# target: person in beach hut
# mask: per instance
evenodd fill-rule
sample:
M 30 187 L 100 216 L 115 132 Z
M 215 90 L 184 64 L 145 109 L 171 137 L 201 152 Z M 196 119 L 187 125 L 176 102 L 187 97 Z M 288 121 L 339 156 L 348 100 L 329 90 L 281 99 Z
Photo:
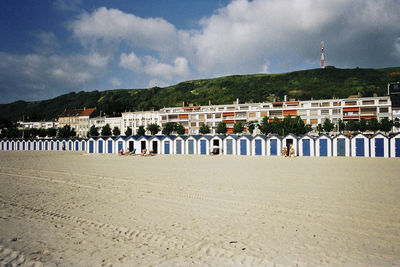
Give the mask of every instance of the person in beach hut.
M 283 147 L 281 152 L 281 156 L 286 157 L 287 157 L 288 153 L 287 148 L 285 147 Z
M 130 155 L 130 151 L 129 147 L 127 147 L 126 152 L 124 155 Z
M 210 154 L 213 155 L 219 155 L 219 148 L 215 147 L 214 147 L 211 152 Z
M 135 147 L 130 153 L 129 155 L 133 155 L 134 156 L 136 151 Z
M 141 154 L 141 156 L 146 156 L 147 149 L 142 149 Z
M 293 147 L 291 146 L 290 145 L 289 153 L 289 157 L 295 157 L 295 151 Z
M 122 155 L 120 156 L 124 155 L 124 151 L 122 147 L 120 151 L 119 150 L 119 155 Z

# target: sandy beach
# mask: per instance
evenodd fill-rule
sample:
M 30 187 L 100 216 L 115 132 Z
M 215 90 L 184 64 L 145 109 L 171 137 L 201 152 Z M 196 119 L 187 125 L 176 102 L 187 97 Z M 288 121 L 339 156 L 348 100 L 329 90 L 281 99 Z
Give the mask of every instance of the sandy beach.
M 241 156 L 217 156 L 159 155 L 152 157 L 89 154 L 77 152 L 13 151 L 0 151 L 0 265 L 47 266 L 269 266 L 366 266 L 379 266 L 400 265 L 400 160 L 391 158 L 280 158 Z

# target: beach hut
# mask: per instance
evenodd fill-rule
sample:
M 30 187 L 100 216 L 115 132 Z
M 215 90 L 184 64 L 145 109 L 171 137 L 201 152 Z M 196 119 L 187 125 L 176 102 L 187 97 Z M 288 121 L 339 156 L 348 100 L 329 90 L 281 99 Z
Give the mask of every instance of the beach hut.
M 111 136 L 107 137 L 104 137 L 105 141 L 105 153 L 111 154 L 115 152 L 114 151 L 115 143 L 114 145 L 115 138 Z
M 228 135 L 224 138 L 223 143 L 223 151 L 224 155 L 237 155 L 237 141 L 239 137 L 236 135 Z
M 316 138 L 315 141 L 315 156 L 320 157 L 331 157 L 332 155 L 332 138 L 325 134 L 322 134 Z
M 197 154 L 198 149 L 198 141 L 200 137 L 199 135 L 189 135 L 185 143 L 185 149 L 187 152 L 187 154 Z
M 145 136 L 140 136 L 136 138 L 137 145 L 136 147 L 140 149 L 136 149 L 136 153 L 141 153 L 145 148 L 147 151 L 151 150 L 150 147 L 150 143 L 149 141 L 152 136 L 151 136 L 143 135 Z
M 305 134 L 298 139 L 298 155 L 301 156 L 314 156 L 314 150 L 315 152 L 314 146 L 315 148 L 315 142 L 314 138 L 306 134 Z
M 390 138 L 390 157 L 400 157 L 400 133 L 398 133 L 394 135 Z
M 205 155 L 211 154 L 210 153 L 210 141 L 212 137 L 213 136 L 207 135 L 203 135 L 199 137 L 198 142 L 197 141 L 198 146 L 197 150 L 198 154 Z
M 15 150 L 15 142 L 16 141 L 12 140 L 10 142 L 10 150 L 13 150 L 11 151 Z
M 253 138 L 251 142 L 252 142 L 252 155 L 256 155 L 265 156 L 266 154 L 266 143 L 267 137 L 264 135 L 258 134 Z
M 79 151 L 81 150 L 80 146 L 81 148 L 81 144 L 80 139 L 75 139 L 73 142 L 73 146 L 75 151 Z
M 106 137 L 99 136 L 97 140 L 96 141 L 96 153 L 100 153 L 99 154 L 107 152 L 106 151 L 106 143 L 105 141 Z
M 24 139 L 22 140 L 21 141 L 21 150 L 26 150 L 26 140 Z
M 223 153 L 223 142 L 225 138 L 225 135 L 213 135 L 215 136 L 211 136 L 210 142 L 210 146 L 211 152 L 212 150 L 215 154 L 219 154 L 222 155 Z
M 16 140 L 15 143 L 15 147 L 16 145 L 15 150 L 20 150 L 20 143 L 21 141 L 20 140 Z
M 125 152 L 126 146 L 125 142 L 128 137 L 126 136 L 119 136 L 117 137 L 116 138 L 114 142 L 115 147 L 114 150 L 117 154 L 118 153 L 123 149 Z
M 32 146 L 32 141 L 30 140 L 26 140 L 26 150 L 31 150 Z
M 44 145 L 43 150 L 48 151 L 49 149 L 49 140 L 44 140 L 43 143 L 43 147 Z
M 348 157 L 351 155 L 350 144 L 350 138 L 347 136 L 343 134 L 338 134 L 340 135 L 335 136 L 332 141 L 332 151 L 333 156 L 344 156 Z
M 383 134 L 382 133 L 378 133 L 374 135 L 373 135 L 370 140 L 370 152 L 371 152 L 370 156 L 373 157 L 389 157 L 389 138 Z
M 270 134 L 272 135 L 267 136 L 266 143 L 266 155 L 269 156 L 279 156 L 281 155 L 282 139 L 279 135 L 275 134 Z
M 178 135 L 174 140 L 173 148 L 174 154 L 184 154 L 186 153 L 185 146 L 186 139 L 189 137 L 185 135 Z
M 90 153 L 96 153 L 96 145 L 98 137 L 92 137 L 88 139 L 87 152 Z
M 37 141 L 38 145 L 38 150 L 40 151 L 44 150 L 44 140 L 39 140 Z
M 354 157 L 369 157 L 370 155 L 370 141 L 368 137 L 363 134 L 359 133 L 358 133 L 351 138 L 351 156 Z
M 152 150 L 154 154 L 159 154 L 161 151 L 161 142 L 164 137 L 165 136 L 159 135 L 154 135 L 156 136 L 151 136 L 149 139 L 149 148 L 151 152 Z
M 71 139 L 67 140 L 66 141 L 66 150 L 71 151 L 73 151 L 73 140 Z
M 87 141 L 87 139 L 82 139 L 80 142 L 81 151 L 86 151 Z
M 49 150 L 53 151 L 54 149 L 55 151 L 55 142 L 57 142 L 53 139 L 52 139 L 50 140 L 49 141 Z
M 286 147 L 289 150 L 291 146 L 293 148 L 295 152 L 294 155 L 297 156 L 298 154 L 298 139 L 296 135 L 289 133 L 289 134 L 285 136 L 282 140 L 282 148 Z
M 38 150 L 39 145 L 38 147 L 38 141 L 37 140 L 33 140 L 32 145 L 32 150 Z
M 177 137 L 174 135 L 166 135 L 161 141 L 161 154 L 173 154 L 174 152 L 174 147 L 173 149 L 174 143 L 174 139 Z
M 239 154 L 240 155 L 251 155 L 251 143 L 252 137 L 249 135 L 243 135 L 239 137 L 237 141 L 237 151 Z
M 5 150 L 5 142 L 6 141 L 2 140 L 0 142 L 0 150 Z

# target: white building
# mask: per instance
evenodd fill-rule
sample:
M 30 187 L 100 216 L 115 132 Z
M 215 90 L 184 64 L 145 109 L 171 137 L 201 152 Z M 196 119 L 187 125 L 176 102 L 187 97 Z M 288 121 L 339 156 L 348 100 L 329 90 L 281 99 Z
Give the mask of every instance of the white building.
M 124 134 L 128 127 L 130 127 L 134 136 L 137 132 L 139 126 L 144 126 L 145 130 L 147 126 L 148 125 L 154 123 L 155 123 L 161 126 L 160 121 L 160 112 L 158 111 L 144 111 L 140 112 L 126 112 L 122 113 L 121 124 L 121 134 Z

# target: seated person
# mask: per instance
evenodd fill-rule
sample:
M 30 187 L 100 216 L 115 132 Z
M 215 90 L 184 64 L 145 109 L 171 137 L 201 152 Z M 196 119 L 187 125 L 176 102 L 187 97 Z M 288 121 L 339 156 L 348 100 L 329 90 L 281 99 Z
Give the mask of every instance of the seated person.
M 287 148 L 285 147 L 283 147 L 281 152 L 281 156 L 282 156 L 286 157 L 287 155 Z
M 289 153 L 289 157 L 295 157 L 295 151 L 293 147 L 290 147 Z
M 130 153 L 130 155 L 135 155 L 135 153 L 136 149 L 133 149 Z
M 211 155 L 218 155 L 219 153 L 219 148 L 213 148 L 212 152 L 211 150 Z
M 141 156 L 145 156 L 147 151 L 147 149 L 142 149 L 141 153 L 142 151 Z
M 119 150 L 119 155 L 124 155 L 124 150 L 121 148 L 120 152 Z
M 124 155 L 129 155 L 130 153 L 130 149 L 128 148 L 127 147 L 126 152 Z

